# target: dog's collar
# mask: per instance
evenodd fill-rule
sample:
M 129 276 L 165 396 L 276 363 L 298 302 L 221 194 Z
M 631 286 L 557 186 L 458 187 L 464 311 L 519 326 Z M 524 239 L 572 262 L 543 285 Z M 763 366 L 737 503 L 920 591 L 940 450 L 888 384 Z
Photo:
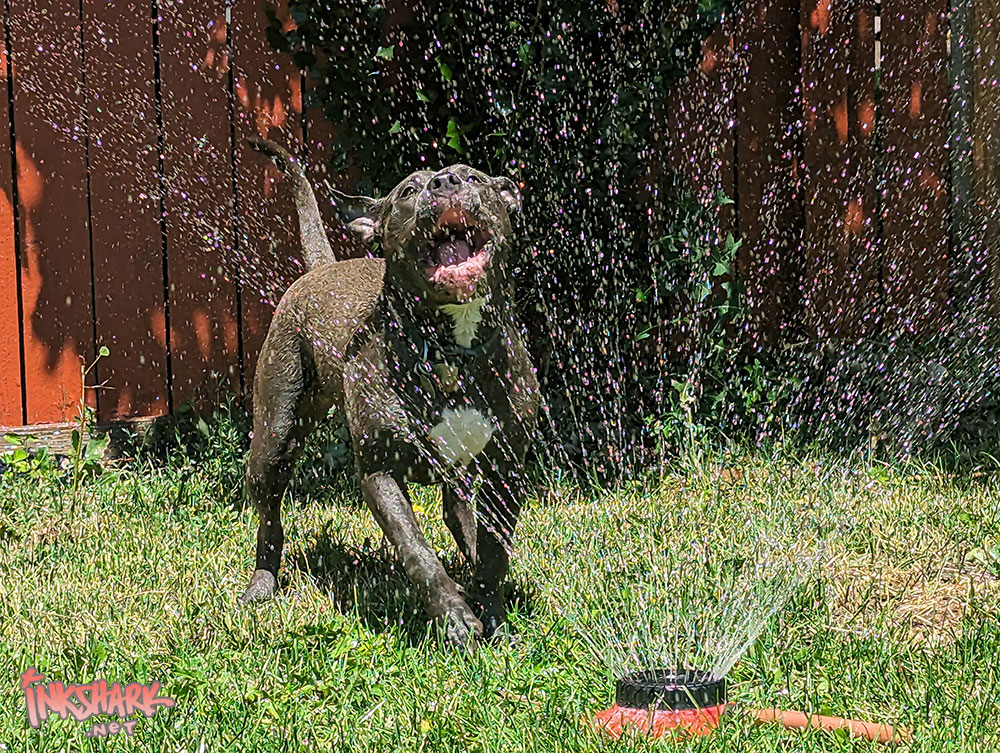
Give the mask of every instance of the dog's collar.
M 492 328 L 488 336 L 470 347 L 463 346 L 456 343 L 442 343 L 436 339 L 428 338 L 416 327 L 406 327 L 403 318 L 399 316 L 392 301 L 386 300 L 386 305 L 392 321 L 390 328 L 412 355 L 414 359 L 414 371 L 425 388 L 430 389 L 435 387 L 448 394 L 458 389 L 462 374 L 475 360 L 492 351 L 503 335 L 502 327 L 498 326 Z
M 489 337 L 473 347 L 466 347 L 455 344 L 441 344 L 427 339 L 418 334 L 412 341 L 420 352 L 414 369 L 425 388 L 432 388 L 436 379 L 436 386 L 444 392 L 451 393 L 458 389 L 462 373 L 471 363 L 484 354 L 498 342 L 501 335 L 501 330 L 498 326 Z
M 490 336 L 469 348 L 455 343 L 448 343 L 444 344 L 424 338 L 418 333 L 414 341 L 422 341 L 422 352 L 423 360 L 439 361 L 472 360 L 490 350 L 498 342 L 501 335 L 501 328 L 495 327 Z

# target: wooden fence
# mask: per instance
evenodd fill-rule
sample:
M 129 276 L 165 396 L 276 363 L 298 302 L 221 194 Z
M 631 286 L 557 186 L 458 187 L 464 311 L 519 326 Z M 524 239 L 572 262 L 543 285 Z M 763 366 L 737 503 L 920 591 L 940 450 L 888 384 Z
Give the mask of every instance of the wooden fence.
M 0 154 L 0 427 L 57 424 L 73 417 L 83 393 L 103 422 L 163 415 L 190 401 L 209 401 L 219 388 L 247 394 L 273 303 L 299 272 L 293 209 L 276 185 L 277 171 L 246 147 L 246 136 L 257 133 L 297 142 L 314 178 L 321 177 L 330 145 L 330 127 L 319 113 L 302 111 L 304 78 L 288 59 L 268 49 L 261 0 L 160 0 L 151 4 L 100 0 L 7 0 L 3 21 L 0 109 Z M 738 267 L 768 340 L 794 330 L 822 337 L 856 336 L 891 310 L 896 329 L 919 332 L 947 314 L 951 268 L 959 258 L 959 218 L 982 237 L 996 236 L 1000 101 L 996 41 L 1000 12 L 996 0 L 948 9 L 947 0 L 751 0 L 704 44 L 704 54 L 665 119 L 666 159 L 706 192 L 720 190 L 736 199 L 728 222 L 744 242 Z M 87 379 L 102 389 L 82 390 L 80 366 L 106 344 L 110 352 Z

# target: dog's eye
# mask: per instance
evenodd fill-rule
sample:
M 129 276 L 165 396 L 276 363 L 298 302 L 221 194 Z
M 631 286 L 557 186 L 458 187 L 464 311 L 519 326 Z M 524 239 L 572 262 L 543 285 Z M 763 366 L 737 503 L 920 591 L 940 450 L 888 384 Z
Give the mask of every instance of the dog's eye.
M 485 183 L 485 180 L 481 177 L 475 174 L 469 174 L 471 175 L 467 178 L 467 182 L 474 183 L 478 183 L 480 184 Z
M 417 194 L 417 186 L 410 184 L 403 188 L 400 194 L 400 198 L 404 198 Z

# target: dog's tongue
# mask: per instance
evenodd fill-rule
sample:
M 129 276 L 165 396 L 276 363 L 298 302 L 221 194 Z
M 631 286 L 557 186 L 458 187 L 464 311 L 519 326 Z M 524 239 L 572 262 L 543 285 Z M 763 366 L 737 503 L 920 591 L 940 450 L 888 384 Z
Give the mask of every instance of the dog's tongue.
M 437 249 L 438 261 L 439 266 L 446 267 L 461 263 L 469 259 L 472 254 L 472 249 L 469 243 L 463 239 L 453 239 L 441 243 Z

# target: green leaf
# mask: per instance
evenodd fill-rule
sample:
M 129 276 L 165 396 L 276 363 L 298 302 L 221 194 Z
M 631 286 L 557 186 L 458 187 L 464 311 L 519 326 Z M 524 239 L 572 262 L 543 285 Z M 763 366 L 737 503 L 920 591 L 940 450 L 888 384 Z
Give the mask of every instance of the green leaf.
M 453 78 L 452 70 L 439 56 L 436 59 L 442 78 L 446 82 L 451 82 Z
M 81 444 L 81 436 L 79 430 L 73 429 L 71 435 L 71 446 L 75 454 L 79 452 Z
M 461 142 L 461 136 L 462 130 L 454 118 L 450 118 L 447 129 L 446 137 L 448 145 L 453 149 L 461 154 L 465 154 L 465 150 Z
M 105 357 L 109 356 L 110 352 L 107 346 L 102 345 L 99 351 L 99 357 Z
M 84 456 L 89 462 L 103 460 L 103 456 L 108 444 L 108 437 L 92 438 L 89 440 L 85 449 Z
M 713 270 L 713 276 L 721 276 L 729 273 L 730 269 L 729 265 L 728 265 L 723 262 L 716 262 L 715 266 Z
M 199 417 L 197 423 L 197 428 L 199 432 L 203 435 L 207 437 L 210 435 L 210 430 L 208 425 L 203 418 Z
M 431 101 L 429 97 L 421 90 L 417 90 L 416 95 L 419 101 L 427 103 Z
M 11 461 L 14 463 L 18 463 L 28 458 L 28 452 L 23 448 L 17 448 L 11 455 Z
M 376 53 L 375 57 L 380 58 L 385 60 L 389 60 L 393 59 L 394 53 L 394 47 L 379 47 Z
M 396 120 L 389 130 L 388 134 L 393 135 L 399 133 L 402 129 L 400 121 Z

